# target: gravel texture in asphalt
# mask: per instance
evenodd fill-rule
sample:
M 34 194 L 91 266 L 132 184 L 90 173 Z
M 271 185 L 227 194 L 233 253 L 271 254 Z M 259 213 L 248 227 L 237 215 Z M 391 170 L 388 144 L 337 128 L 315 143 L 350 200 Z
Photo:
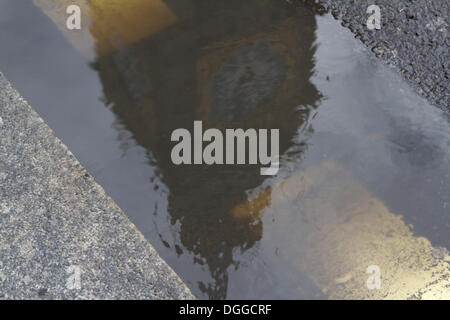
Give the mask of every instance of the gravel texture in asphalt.
M 355 35 L 359 39 L 370 48 L 375 55 L 402 73 L 404 78 L 416 89 L 418 93 L 443 110 L 450 114 L 449 95 L 449 54 L 450 40 L 448 36 L 449 28 L 449 2 L 444 0 L 318 0 L 301 0 L 301 1 L 318 5 L 317 11 L 330 11 L 335 18 L 341 21 L 342 25 L 350 29 Z M 379 6 L 381 15 L 381 29 L 368 30 L 367 21 L 371 13 L 367 13 L 368 7 L 374 4 Z
M 155 250 L 113 201 L 94 180 L 62 142 L 57 139 L 46 124 L 0 73 L 0 299 L 194 299 L 193 295 L 171 268 L 163 261 Z

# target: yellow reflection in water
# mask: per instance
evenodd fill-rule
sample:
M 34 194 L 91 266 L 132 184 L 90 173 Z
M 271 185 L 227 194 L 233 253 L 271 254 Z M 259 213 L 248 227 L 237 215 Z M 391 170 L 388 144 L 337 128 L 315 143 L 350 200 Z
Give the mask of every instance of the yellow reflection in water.
M 135 43 L 176 23 L 177 19 L 176 15 L 172 12 L 162 0 L 74 0 L 33 0 L 35 4 L 43 10 L 55 23 L 77 49 L 84 53 L 92 46 L 94 37 L 96 43 L 97 55 L 103 56 L 119 49 L 127 45 Z M 66 20 L 69 16 L 66 12 L 66 7 L 72 4 L 80 5 L 82 16 L 81 30 L 68 30 L 66 27 Z
M 286 251 L 295 267 L 309 276 L 322 291 L 332 299 L 450 299 L 450 258 L 446 250 L 436 250 L 427 239 L 415 236 L 400 216 L 390 212 L 383 202 L 376 198 L 341 165 L 331 161 L 327 161 L 319 165 L 296 174 L 256 196 L 253 201 L 237 206 L 233 212 L 238 219 L 244 218 L 246 212 L 248 219 L 261 216 L 255 210 L 264 211 L 264 215 L 276 217 L 277 224 L 265 224 L 264 237 L 266 241 L 277 241 L 277 246 Z M 365 270 L 371 265 L 378 265 L 381 271 L 381 286 L 379 290 L 369 290 L 366 284 L 369 277 Z M 305 227 L 298 228 L 298 223 L 291 222 L 300 216 Z

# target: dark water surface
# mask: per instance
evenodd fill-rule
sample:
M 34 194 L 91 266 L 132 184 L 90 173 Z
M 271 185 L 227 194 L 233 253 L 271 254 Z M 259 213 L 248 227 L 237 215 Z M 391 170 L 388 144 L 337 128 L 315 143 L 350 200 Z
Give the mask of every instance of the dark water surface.
M 157 4 L 150 9 L 133 0 L 123 12 L 124 17 L 109 21 L 110 16 L 98 17 L 101 10 L 90 7 L 92 19 L 84 34 L 71 33 L 58 23 L 58 12 L 52 1 L 30 1 L 4 0 L 0 3 L 0 68 L 87 168 L 199 298 L 335 298 L 354 297 L 346 275 L 354 280 L 370 263 L 391 270 L 392 253 L 405 247 L 413 249 L 414 238 L 423 237 L 435 247 L 450 247 L 450 126 L 438 110 L 416 95 L 399 77 L 372 57 L 369 51 L 328 15 L 318 15 L 309 7 L 293 6 L 282 1 L 206 1 L 149 1 Z M 276 177 L 259 176 L 259 166 L 176 166 L 172 164 L 170 134 L 176 128 L 192 129 L 194 120 L 202 120 L 205 128 L 280 128 L 281 169 Z M 158 10 L 164 17 L 150 25 L 139 20 L 145 10 Z M 367 256 L 361 242 L 375 247 L 373 256 Z M 359 236 L 366 223 L 374 228 Z M 393 228 L 382 227 L 391 218 Z M 92 1 L 99 7 L 105 1 Z M 119 28 L 122 18 L 127 27 Z

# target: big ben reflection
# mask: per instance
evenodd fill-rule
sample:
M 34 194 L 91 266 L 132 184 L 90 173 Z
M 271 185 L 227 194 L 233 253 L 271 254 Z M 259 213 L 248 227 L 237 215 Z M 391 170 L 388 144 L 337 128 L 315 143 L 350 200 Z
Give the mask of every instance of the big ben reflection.
M 155 159 L 163 181 L 170 191 L 168 213 L 172 224 L 179 223 L 180 250 L 192 252 L 206 264 L 214 281 L 210 283 L 200 283 L 199 287 L 209 298 L 226 298 L 228 281 L 227 268 L 238 263 L 233 257 L 232 250 L 237 247 L 244 251 L 254 246 L 263 236 L 263 225 L 259 218 L 250 214 L 237 217 L 232 214 L 233 209 L 247 200 L 247 191 L 261 185 L 265 177 L 260 175 L 260 166 L 238 165 L 183 165 L 177 166 L 172 163 L 170 155 L 174 144 L 170 140 L 171 132 L 178 128 L 192 128 L 193 120 L 203 120 L 203 128 L 231 128 L 280 129 L 280 155 L 294 145 L 293 139 L 308 120 L 321 95 L 309 81 L 313 71 L 315 20 L 314 13 L 304 8 L 296 8 L 278 0 L 219 1 L 199 0 L 168 0 L 163 2 L 167 19 L 161 19 L 162 28 L 155 27 L 143 37 L 135 36 L 146 26 L 138 20 L 128 19 L 126 29 L 133 31 L 104 39 L 106 21 L 93 19 L 90 31 L 97 40 L 97 57 L 94 67 L 98 70 L 103 86 L 105 97 L 115 113 L 140 145 L 144 146 Z M 132 41 L 126 41 L 128 37 L 134 37 Z

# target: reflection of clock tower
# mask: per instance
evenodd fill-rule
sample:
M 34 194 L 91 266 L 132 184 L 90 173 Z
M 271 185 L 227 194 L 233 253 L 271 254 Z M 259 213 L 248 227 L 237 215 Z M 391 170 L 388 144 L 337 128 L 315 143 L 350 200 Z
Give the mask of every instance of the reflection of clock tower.
M 246 191 L 260 185 L 265 177 L 260 176 L 259 166 L 173 165 L 170 156 L 173 145 L 170 140 L 171 132 L 178 128 L 191 128 L 194 120 L 202 120 L 204 130 L 212 127 L 221 129 L 230 128 L 280 129 L 280 155 L 292 146 L 299 129 L 307 124 L 310 114 L 320 96 L 309 80 L 314 66 L 313 62 L 315 31 L 316 24 L 314 14 L 304 9 L 297 13 L 294 7 L 280 0 L 232 0 L 222 1 L 200 0 L 91 0 L 80 1 L 88 13 L 88 28 L 78 35 L 68 36 L 77 48 L 83 48 L 80 41 L 90 37 L 95 43 L 97 57 L 93 66 L 99 73 L 107 102 L 126 128 L 132 132 L 136 141 L 151 153 L 161 173 L 162 180 L 169 189 L 169 212 L 172 223 L 180 222 L 180 247 L 202 257 L 209 268 L 216 283 L 203 289 L 210 297 L 223 298 L 226 293 L 228 267 L 233 264 L 232 249 L 238 247 L 245 251 L 262 237 L 263 227 L 258 217 L 248 214 L 239 219 L 231 213 L 233 208 L 247 200 Z M 59 9 L 54 8 L 46 13 L 52 18 Z M 54 0 L 34 0 L 49 3 Z

